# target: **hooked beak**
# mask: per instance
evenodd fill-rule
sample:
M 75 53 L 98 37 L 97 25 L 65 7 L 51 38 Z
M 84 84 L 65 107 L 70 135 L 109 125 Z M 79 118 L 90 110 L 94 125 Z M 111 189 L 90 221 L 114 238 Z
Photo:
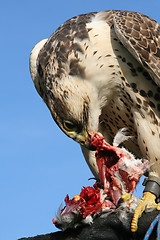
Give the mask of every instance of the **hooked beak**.
M 87 149 L 95 151 L 96 149 L 91 143 L 91 139 L 93 132 L 92 133 L 85 130 L 84 129 L 83 135 L 82 133 L 81 140 L 78 142 L 83 146 L 87 148 Z

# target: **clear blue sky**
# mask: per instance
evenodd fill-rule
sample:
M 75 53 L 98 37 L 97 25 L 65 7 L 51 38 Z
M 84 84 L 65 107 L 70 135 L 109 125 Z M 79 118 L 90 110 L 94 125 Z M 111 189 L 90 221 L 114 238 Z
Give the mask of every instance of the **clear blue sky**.
M 45 234 L 56 230 L 52 224 L 52 220 L 57 210 L 67 193 L 71 196 L 79 193 L 82 186 L 86 186 L 93 183 L 93 181 L 88 182 L 88 178 L 92 176 L 84 160 L 79 146 L 61 132 L 54 122 L 47 108 L 37 93 L 32 82 L 29 71 L 29 55 L 34 45 L 43 38 L 48 38 L 63 22 L 76 15 L 93 11 L 97 11 L 111 9 L 118 9 L 138 11 L 148 15 L 156 20 L 160 22 L 160 18 L 159 14 L 160 4 L 159 0 L 150 1 L 146 0 L 123 1 L 117 0 L 112 1 L 102 0 L 97 1 L 91 0 L 66 0 L 62 1 L 48 0 L 43 1 L 39 0 L 23 0 L 7 1 L 1 1 L 0 8 L 0 29 L 1 33 L 0 56 L 1 67 L 0 114 L 0 240 L 15 240 L 22 237 L 33 236 L 39 234 Z

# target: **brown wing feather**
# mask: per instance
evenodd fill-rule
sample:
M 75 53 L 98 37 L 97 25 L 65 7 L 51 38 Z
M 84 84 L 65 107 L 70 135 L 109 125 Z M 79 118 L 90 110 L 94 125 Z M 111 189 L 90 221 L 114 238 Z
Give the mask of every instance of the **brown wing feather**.
M 123 44 L 130 52 L 143 66 L 149 72 L 151 76 L 159 87 L 160 85 L 160 25 L 156 21 L 145 15 L 138 13 L 134 12 L 122 11 L 117 11 L 113 20 L 114 24 L 115 31 L 117 35 Z

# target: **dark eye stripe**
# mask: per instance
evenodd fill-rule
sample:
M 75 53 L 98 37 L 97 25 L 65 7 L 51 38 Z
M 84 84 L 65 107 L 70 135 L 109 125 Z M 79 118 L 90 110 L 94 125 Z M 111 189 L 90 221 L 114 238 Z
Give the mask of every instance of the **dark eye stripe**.
M 38 66 L 37 70 L 40 77 L 44 76 L 43 75 L 43 71 L 42 68 L 40 64 L 38 64 Z
M 84 101 L 83 108 L 83 121 L 84 125 L 87 125 L 88 121 L 88 117 L 89 105 L 87 101 Z

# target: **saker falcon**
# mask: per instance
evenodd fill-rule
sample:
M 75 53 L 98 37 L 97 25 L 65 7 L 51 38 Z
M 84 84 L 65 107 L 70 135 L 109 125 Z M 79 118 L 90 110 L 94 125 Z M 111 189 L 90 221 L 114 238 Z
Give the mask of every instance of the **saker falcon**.
M 124 143 L 125 147 L 139 157 L 142 157 L 150 161 L 150 168 L 149 175 L 146 181 L 143 195 L 142 202 L 135 211 L 131 227 L 131 231 L 136 231 L 138 219 L 146 207 L 156 207 L 155 199 L 160 196 L 160 25 L 148 16 L 136 12 L 112 10 L 107 11 L 97 12 L 77 16 L 67 21 L 63 24 L 47 39 L 41 41 L 33 48 L 30 58 L 30 70 L 36 89 L 47 105 L 54 119 L 63 132 L 76 141 L 80 143 L 86 160 L 93 174 L 98 178 L 98 172 L 94 152 L 88 149 L 87 138 L 91 132 L 101 132 L 105 137 L 107 142 L 112 143 L 113 138 L 119 129 L 126 127 L 128 130 L 128 134 L 134 137 Z

